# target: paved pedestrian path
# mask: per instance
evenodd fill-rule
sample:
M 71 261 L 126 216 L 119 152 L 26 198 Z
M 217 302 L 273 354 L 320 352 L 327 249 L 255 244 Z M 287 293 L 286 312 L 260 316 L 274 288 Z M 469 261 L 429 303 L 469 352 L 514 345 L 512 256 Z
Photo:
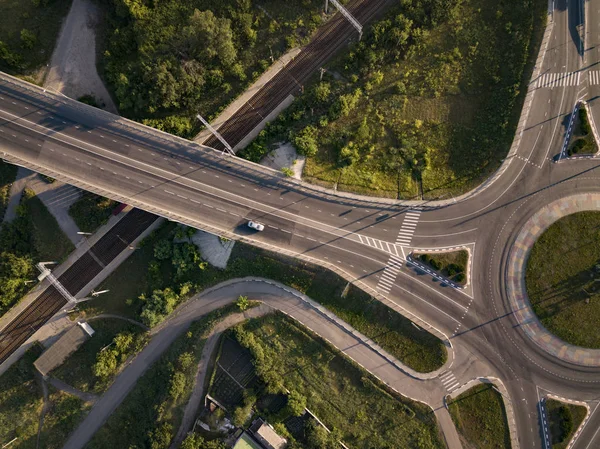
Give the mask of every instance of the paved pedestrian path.
M 191 323 L 210 312 L 233 302 L 242 294 L 247 296 L 252 300 L 260 300 L 265 304 L 290 316 L 331 344 L 398 393 L 410 398 L 427 404 L 435 411 L 439 425 L 451 449 L 462 449 L 455 429 L 442 402 L 445 392 L 439 379 L 416 379 L 399 369 L 400 362 L 385 357 L 369 344 L 361 335 L 346 324 L 343 328 L 313 307 L 301 293 L 276 282 L 259 278 L 243 278 L 225 282 L 203 292 L 183 305 L 165 321 L 151 331 L 152 338 L 150 342 L 115 380 L 109 389 L 97 402 L 85 419 L 69 438 L 63 449 L 76 449 L 83 448 L 125 398 L 145 371 L 154 363 L 179 335 L 186 331 Z
M 527 336 L 542 349 L 553 356 L 567 362 L 590 367 L 600 367 L 600 350 L 584 348 L 569 344 L 547 331 L 533 311 L 526 292 L 525 277 L 527 259 L 535 242 L 548 227 L 564 216 L 583 211 L 600 210 L 600 194 L 590 193 L 570 196 L 555 201 L 542 208 L 526 222 L 516 239 L 510 253 L 508 265 L 507 288 L 508 298 L 514 314 L 521 327 Z

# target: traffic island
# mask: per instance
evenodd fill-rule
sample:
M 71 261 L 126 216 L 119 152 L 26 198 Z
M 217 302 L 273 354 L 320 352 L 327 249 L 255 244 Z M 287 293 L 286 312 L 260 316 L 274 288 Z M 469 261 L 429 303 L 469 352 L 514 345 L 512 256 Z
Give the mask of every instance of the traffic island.
M 502 395 L 493 383 L 482 383 L 464 391 L 454 398 L 449 400 L 447 407 L 461 439 L 464 447 L 475 447 L 479 449 L 511 449 L 511 436 L 505 406 Z
M 533 269 L 534 265 L 527 266 L 534 245 L 548 228 L 563 217 L 585 211 L 600 211 L 600 194 L 592 193 L 569 196 L 555 201 L 542 208 L 529 219 L 519 233 L 510 251 L 506 273 L 506 291 L 510 306 L 521 330 L 542 349 L 551 355 L 569 363 L 596 367 L 600 366 L 600 350 L 579 346 L 565 340 L 580 342 L 580 340 L 571 340 L 571 337 L 582 336 L 578 331 L 583 329 L 577 317 L 583 319 L 590 318 L 595 305 L 592 297 L 587 305 L 584 296 L 578 296 L 584 292 L 585 285 L 577 287 L 576 280 L 580 278 L 577 266 L 568 266 L 573 262 L 585 264 L 585 260 L 577 258 L 577 254 L 585 249 L 570 249 L 566 252 L 555 249 L 555 260 L 563 273 L 553 273 L 555 281 L 567 299 L 573 302 L 568 308 L 559 302 L 553 305 L 550 297 L 540 297 L 535 306 L 548 308 L 548 315 L 544 319 L 552 320 L 559 325 L 554 316 L 561 317 L 561 322 L 568 323 L 570 314 L 575 314 L 571 319 L 577 322 L 577 327 L 564 328 L 566 332 L 560 338 L 549 331 L 536 314 L 528 296 L 526 286 L 526 271 Z M 581 231 L 570 227 L 568 235 L 576 236 Z M 540 294 L 548 295 L 540 284 Z M 589 223 L 590 229 L 594 227 L 593 223 Z M 561 327 L 553 327 L 555 331 Z
M 575 159 L 588 158 L 598 156 L 599 151 L 598 142 L 598 135 L 592 115 L 589 112 L 588 106 L 585 100 L 577 103 L 572 114 L 563 147 L 563 157 L 571 159 Z
M 547 443 L 546 446 L 552 449 L 570 449 L 576 440 L 589 416 L 589 409 L 585 403 L 566 400 L 566 399 L 560 401 L 558 397 L 550 396 L 542 401 L 542 412 L 547 417 L 542 421 L 548 423 L 544 428 L 544 437 Z
M 425 273 L 429 274 L 444 285 L 448 285 L 455 288 L 464 289 L 469 285 L 470 281 L 471 255 L 471 249 L 467 247 L 455 247 L 451 248 L 414 250 L 407 258 L 407 261 L 419 272 Z
M 528 296 L 534 312 L 548 330 L 568 343 L 589 348 L 600 349 L 600 336 L 597 331 L 597 324 L 600 319 L 600 248 L 597 244 L 600 225 L 600 211 L 588 211 L 576 213 L 563 217 L 546 229 L 533 246 L 527 264 L 525 277 Z

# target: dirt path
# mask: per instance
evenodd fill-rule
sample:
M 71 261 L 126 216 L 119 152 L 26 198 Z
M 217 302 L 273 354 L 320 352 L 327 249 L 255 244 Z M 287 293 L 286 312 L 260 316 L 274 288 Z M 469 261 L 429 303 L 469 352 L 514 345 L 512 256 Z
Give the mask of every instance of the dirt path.
M 84 95 L 93 95 L 104 109 L 112 113 L 118 113 L 110 95 L 99 76 L 96 67 L 96 35 L 95 30 L 101 12 L 91 0 L 74 0 L 59 37 L 57 45 L 54 51 L 44 87 L 57 91 L 71 98 L 76 99 Z
M 260 306 L 251 309 L 244 313 L 239 313 L 228 316 L 220 322 L 211 330 L 205 343 L 197 369 L 192 393 L 186 406 L 181 424 L 177 433 L 172 441 L 169 449 L 177 449 L 187 434 L 191 429 L 202 399 L 204 395 L 204 385 L 207 373 L 208 364 L 213 353 L 217 347 L 220 337 L 224 331 L 248 319 L 263 316 L 274 311 L 274 309 L 262 303 Z
M 54 387 L 59 390 L 77 397 L 86 402 L 95 402 L 98 398 L 98 396 L 91 393 L 84 392 L 75 388 L 56 378 L 52 377 L 48 377 L 47 382 Z
M 190 324 L 208 313 L 233 302 L 242 294 L 254 300 L 259 300 L 271 307 L 280 310 L 323 338 L 376 377 L 401 394 L 429 405 L 437 412 L 438 424 L 448 443 L 450 449 L 461 449 L 456 430 L 443 405 L 443 397 L 446 391 L 438 379 L 417 379 L 403 372 L 398 361 L 378 350 L 374 349 L 367 339 L 351 327 L 312 302 L 309 298 L 299 292 L 274 281 L 257 278 L 243 278 L 224 282 L 199 294 L 183 305 L 165 321 L 151 331 L 152 338 L 150 342 L 115 380 L 109 389 L 96 403 L 82 423 L 70 436 L 63 449 L 80 449 L 84 447 L 126 397 L 146 370 L 168 349 L 175 339 L 189 328 Z

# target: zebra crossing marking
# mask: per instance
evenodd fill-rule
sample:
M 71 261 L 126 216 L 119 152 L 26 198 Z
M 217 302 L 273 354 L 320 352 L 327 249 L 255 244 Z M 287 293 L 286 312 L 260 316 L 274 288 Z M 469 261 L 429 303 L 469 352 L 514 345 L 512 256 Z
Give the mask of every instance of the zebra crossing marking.
M 600 71 L 589 71 L 589 84 L 592 85 L 600 85 Z
M 394 253 L 390 252 L 392 254 L 378 282 L 377 289 L 387 294 L 389 293 L 395 282 L 396 278 L 402 267 L 404 262 L 399 256 L 395 245 L 391 245 L 394 247 Z M 396 242 L 397 245 L 407 246 L 411 243 L 413 235 L 415 231 L 420 217 L 421 211 L 416 209 L 412 209 L 405 214 Z M 386 242 L 385 242 L 388 247 L 391 246 Z
M 568 72 L 564 73 L 546 73 L 540 76 L 535 82 L 535 88 L 551 88 L 556 87 L 575 86 L 579 85 L 581 72 Z
M 380 278 L 378 283 L 377 288 L 378 289 L 385 293 L 389 293 L 394 284 L 395 280 L 403 265 L 403 260 L 397 256 L 391 255 L 387 265 L 384 270 Z
M 458 388 L 460 384 L 457 380 L 452 371 L 445 371 L 444 373 L 440 374 L 439 378 L 442 384 L 446 390 L 450 393 Z

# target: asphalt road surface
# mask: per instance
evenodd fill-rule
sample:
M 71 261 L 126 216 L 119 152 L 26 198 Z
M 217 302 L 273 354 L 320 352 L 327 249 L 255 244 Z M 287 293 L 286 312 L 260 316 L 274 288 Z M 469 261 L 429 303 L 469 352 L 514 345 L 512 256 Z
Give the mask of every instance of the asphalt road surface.
M 515 237 L 529 217 L 553 200 L 581 192 L 600 192 L 598 159 L 552 161 L 561 152 L 568 118 L 578 98 L 588 100 L 596 123 L 600 124 L 598 63 L 600 59 L 600 0 L 585 2 L 560 0 L 555 2 L 548 38 L 542 46 L 543 60 L 531 103 L 525 101 L 525 121 L 518 147 L 491 185 L 454 203 L 407 203 L 337 194 L 285 178 L 279 173 L 161 133 L 126 120 L 55 95 L 4 75 L 0 77 L 0 153 L 5 159 L 137 207 L 203 229 L 311 258 L 321 264 L 332 264 L 359 283 L 373 289 L 446 334 L 454 348 L 453 362 L 442 374 L 445 381 L 451 372 L 456 382 L 439 382 L 439 392 L 453 388 L 483 374 L 499 377 L 505 383 L 514 406 L 521 448 L 543 448 L 544 442 L 539 410 L 540 397 L 549 393 L 590 403 L 592 416 L 576 442 L 575 449 L 600 448 L 600 412 L 596 412 L 600 393 L 600 369 L 568 364 L 547 354 L 524 335 L 517 325 L 506 298 L 504 279 L 508 254 Z M 471 286 L 465 290 L 445 287 L 408 267 L 405 258 L 412 248 L 441 248 L 467 244 L 473 251 Z M 265 232 L 256 233 L 245 227 L 249 218 L 266 224 Z

